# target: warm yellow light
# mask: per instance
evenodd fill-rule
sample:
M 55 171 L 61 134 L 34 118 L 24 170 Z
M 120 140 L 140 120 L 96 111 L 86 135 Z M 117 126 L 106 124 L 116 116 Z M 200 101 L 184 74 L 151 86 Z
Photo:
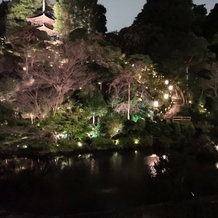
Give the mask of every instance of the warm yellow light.
M 173 90 L 173 86 L 171 85 L 167 88 L 169 88 L 169 90 Z
M 80 142 L 79 142 L 76 144 L 80 147 L 82 147 L 82 143 Z
M 169 98 L 169 94 L 164 94 L 164 99 L 168 99 Z
M 27 68 L 25 67 L 23 67 L 23 69 L 25 72 Z
M 134 144 L 139 144 L 139 139 L 134 139 Z
M 119 139 L 115 140 L 115 145 L 118 145 L 119 144 L 119 140 L 117 140 Z
M 165 80 L 165 84 L 168 85 L 169 83 L 169 81 L 167 80 Z
M 154 107 L 158 107 L 159 105 L 158 101 L 154 101 L 153 105 Z

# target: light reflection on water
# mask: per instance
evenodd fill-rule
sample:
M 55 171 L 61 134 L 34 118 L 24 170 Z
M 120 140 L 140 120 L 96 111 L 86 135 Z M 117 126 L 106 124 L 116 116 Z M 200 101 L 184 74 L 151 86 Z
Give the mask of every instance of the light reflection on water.
M 18 158 L 4 159 L 0 160 L 0 202 L 5 202 L 5 204 L 15 210 L 19 210 L 38 211 L 44 213 L 57 213 L 61 211 L 63 213 L 67 212 L 76 213 L 80 212 L 105 211 L 117 209 L 127 209 L 142 205 L 153 200 L 154 203 L 159 201 L 155 199 L 158 192 L 154 195 L 151 190 L 156 191 L 158 186 L 152 188 L 150 179 L 157 176 L 157 172 L 154 166 L 162 160 L 168 160 L 168 156 L 164 155 L 154 154 L 139 150 L 135 151 L 121 152 L 90 153 L 74 155 L 70 157 L 60 156 L 45 159 L 33 158 Z M 196 173 L 190 181 L 192 183 L 191 192 L 196 186 L 194 179 L 198 177 Z M 47 204 L 52 208 L 50 212 L 44 211 Z M 218 162 L 214 168 L 218 168 Z M 211 175 L 214 175 L 214 171 L 211 171 Z M 202 180 L 196 179 L 197 182 Z M 199 190 L 194 191 L 199 193 Z
M 157 174 L 155 167 L 156 163 L 157 165 L 159 161 L 159 156 L 155 155 L 157 154 L 152 154 L 152 155 L 145 157 L 144 160 L 145 164 L 146 164 L 149 166 L 150 170 L 151 176 L 155 177 Z

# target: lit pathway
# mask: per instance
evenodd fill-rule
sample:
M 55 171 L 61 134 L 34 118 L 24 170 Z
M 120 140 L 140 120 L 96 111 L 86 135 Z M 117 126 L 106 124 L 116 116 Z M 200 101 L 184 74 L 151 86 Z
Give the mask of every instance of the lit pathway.
M 184 104 L 184 97 L 182 92 L 178 86 L 176 86 L 175 85 L 174 90 L 172 97 L 173 105 L 164 115 L 163 118 L 166 120 L 171 120 L 173 117 L 174 116 L 180 111 L 180 109 Z

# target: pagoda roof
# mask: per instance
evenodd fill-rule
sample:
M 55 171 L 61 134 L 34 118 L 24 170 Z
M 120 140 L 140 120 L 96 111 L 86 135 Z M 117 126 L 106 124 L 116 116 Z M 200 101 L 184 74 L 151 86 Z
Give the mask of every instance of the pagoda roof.
M 56 36 L 56 35 L 55 31 L 49 28 L 45 25 L 44 24 L 41 26 L 37 27 L 37 29 L 41 30 L 39 31 L 44 31 L 50 36 Z
M 52 26 L 54 24 L 55 20 L 44 13 L 42 13 L 37 15 L 25 18 L 28 19 L 26 20 L 30 22 L 38 25 L 39 24 L 41 25 L 45 23 L 48 24 Z

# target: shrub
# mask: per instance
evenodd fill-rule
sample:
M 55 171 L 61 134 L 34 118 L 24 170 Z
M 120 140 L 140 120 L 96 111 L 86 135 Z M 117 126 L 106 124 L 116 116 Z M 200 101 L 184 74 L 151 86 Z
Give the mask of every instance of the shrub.
M 181 134 L 181 130 L 180 123 L 176 122 L 173 122 L 169 124 L 172 130 L 173 137 L 174 136 L 180 136 Z
M 138 146 L 134 143 L 134 139 L 131 137 L 123 137 L 119 138 L 119 144 L 124 148 L 134 148 Z
M 97 138 L 93 138 L 92 141 L 92 148 L 100 150 L 105 149 L 109 149 L 114 147 L 114 143 L 112 139 L 108 138 L 98 137 Z
M 114 114 L 108 114 L 100 118 L 100 132 L 105 135 L 110 137 L 111 138 L 116 135 L 116 134 L 122 130 L 123 124 L 123 118 L 120 114 L 116 113 L 112 113 Z
M 141 136 L 140 139 L 140 146 L 143 147 L 152 147 L 153 145 L 154 140 L 152 135 L 143 135 L 145 136 Z
M 68 139 L 63 138 L 59 140 L 58 139 L 58 144 L 60 147 L 73 148 L 77 147 L 78 146 L 76 141 L 72 140 L 68 140 Z
M 186 137 L 189 138 L 193 137 L 195 133 L 195 129 L 193 124 L 191 123 L 193 122 L 187 121 L 182 121 L 181 123 L 180 121 L 181 134 Z
M 126 120 L 124 123 L 124 127 L 123 128 L 124 132 L 128 133 L 128 132 L 132 131 L 136 131 L 137 129 L 137 123 L 131 120 Z
M 159 148 L 163 148 L 165 149 L 169 148 L 172 143 L 172 139 L 168 137 L 163 136 L 159 136 L 161 137 L 158 137 L 155 139 L 154 146 Z

